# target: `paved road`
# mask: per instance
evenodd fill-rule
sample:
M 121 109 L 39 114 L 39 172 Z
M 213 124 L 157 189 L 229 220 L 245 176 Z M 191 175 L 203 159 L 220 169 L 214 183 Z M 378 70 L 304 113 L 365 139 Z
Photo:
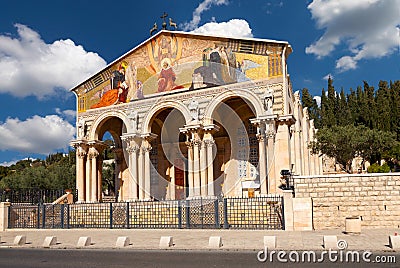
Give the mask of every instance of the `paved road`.
M 0 248 L 0 268 L 60 268 L 72 267 L 76 268 L 83 267 L 92 268 L 147 267 L 189 267 L 193 268 L 202 267 L 278 267 L 371 267 L 400 267 L 395 263 L 379 265 L 372 263 L 368 265 L 365 263 L 332 263 L 326 258 L 324 263 L 312 263 L 299 264 L 289 263 L 269 262 L 269 261 L 262 263 L 257 260 L 257 251 L 209 251 L 155 250 L 151 251 L 135 250 L 87 250 L 31 249 L 22 249 Z M 390 256 L 395 253 L 380 253 L 386 256 Z M 398 253 L 396 257 L 399 262 L 400 258 Z

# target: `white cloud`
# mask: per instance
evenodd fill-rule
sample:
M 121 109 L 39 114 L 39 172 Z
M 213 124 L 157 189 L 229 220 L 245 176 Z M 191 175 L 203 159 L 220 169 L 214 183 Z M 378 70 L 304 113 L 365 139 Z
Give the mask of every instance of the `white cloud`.
M 232 19 L 226 22 L 217 22 L 215 17 L 212 17 L 211 21 L 201 26 L 199 26 L 201 19 L 201 14 L 205 11 L 209 10 L 213 5 L 228 5 L 230 1 L 226 0 L 205 0 L 200 3 L 193 13 L 192 21 L 186 22 L 179 26 L 185 31 L 190 31 L 193 33 L 208 34 L 221 36 L 238 37 L 253 37 L 252 30 L 249 25 L 247 21 L 242 19 Z
M 18 34 L 18 38 L 13 38 L 7 35 L 0 35 L 0 77 L 0 93 L 9 93 L 15 96 L 22 97 L 31 95 L 41 98 L 51 95 L 59 88 L 69 89 L 105 66 L 106 62 L 96 53 L 85 51 L 83 47 L 76 44 L 70 39 L 56 41 L 51 44 L 47 44 L 43 41 L 38 33 L 24 25 L 16 24 Z
M 333 81 L 334 78 L 332 74 L 330 73 L 326 75 L 323 77 L 324 78 L 322 79 L 327 81 L 330 77 Z
M 400 24 L 400 0 L 359 0 L 355 1 L 343 0 L 315 0 L 307 6 L 319 29 L 325 29 L 324 33 L 317 41 L 306 48 L 306 53 L 315 55 L 319 58 L 329 55 L 341 44 L 347 45 L 348 53 L 336 61 L 336 68 L 340 71 L 345 71 L 357 68 L 357 64 L 360 60 L 365 59 L 380 58 L 389 55 L 395 51 L 400 43 L 400 36 L 398 32 Z
M 6 162 L 7 161 L 0 163 L 0 166 L 7 167 L 11 166 L 11 165 L 15 164 L 20 160 L 12 160 L 14 161 L 10 161 Z
M 230 2 L 227 0 L 204 0 L 204 1 L 199 4 L 199 5 L 193 12 L 192 20 L 190 22 L 186 22 L 179 26 L 185 31 L 189 31 L 193 30 L 198 27 L 199 24 L 201 20 L 201 14 L 205 11 L 209 10 L 213 5 L 226 5 Z
M 5 123 L 0 123 L 0 150 L 6 150 L 30 153 L 47 154 L 54 152 L 59 149 L 67 148 L 70 141 L 74 138 L 75 132 L 75 128 L 68 122 L 56 115 L 49 115 L 42 117 L 36 115 L 26 120 L 22 121 L 17 118 L 8 118 Z
M 75 120 L 76 116 L 76 111 L 74 110 L 62 110 L 59 108 L 55 108 L 55 111 L 57 114 L 62 116 L 69 121 L 71 121 Z
M 242 19 L 232 19 L 227 22 L 221 22 L 219 23 L 215 22 L 211 22 L 207 23 L 192 31 L 194 33 L 210 34 L 215 35 L 221 36 L 242 37 L 253 37 L 252 30 L 249 25 L 247 21 Z
M 321 108 L 321 96 L 314 96 L 313 98 L 316 102 L 319 108 L 320 106 Z

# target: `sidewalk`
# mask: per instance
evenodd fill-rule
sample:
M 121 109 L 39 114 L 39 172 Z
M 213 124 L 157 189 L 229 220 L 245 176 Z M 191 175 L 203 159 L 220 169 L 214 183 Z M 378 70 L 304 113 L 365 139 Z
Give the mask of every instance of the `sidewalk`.
M 190 250 L 210 250 L 208 247 L 208 241 L 210 236 L 221 236 L 223 244 L 220 250 L 251 250 L 258 251 L 264 248 L 263 241 L 263 236 L 276 236 L 277 244 L 277 249 L 288 250 L 324 250 L 323 245 L 323 235 L 336 235 L 339 240 L 345 240 L 348 245 L 348 250 L 369 250 L 374 252 L 393 251 L 388 247 L 389 235 L 393 235 L 397 232 L 400 236 L 400 229 L 363 229 L 362 233 L 349 235 L 342 232 L 344 230 L 294 231 L 264 230 L 240 230 L 172 229 L 44 229 L 10 229 L 0 233 L 1 241 L 0 248 L 9 247 L 42 248 L 45 237 L 50 236 L 57 236 L 57 245 L 51 246 L 51 248 L 61 248 L 75 249 L 80 236 L 90 236 L 92 244 L 86 248 L 95 249 L 110 249 L 115 248 L 116 241 L 119 236 L 128 236 L 131 244 L 124 249 L 159 249 L 160 236 L 173 236 L 174 246 L 169 249 Z M 21 246 L 16 246 L 12 244 L 16 235 L 25 235 L 27 244 Z

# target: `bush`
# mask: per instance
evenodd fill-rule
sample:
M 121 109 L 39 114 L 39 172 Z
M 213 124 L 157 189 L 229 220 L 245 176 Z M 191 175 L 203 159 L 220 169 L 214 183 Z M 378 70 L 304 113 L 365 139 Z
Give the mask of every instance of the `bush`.
M 390 172 L 390 168 L 388 164 L 386 163 L 385 162 L 382 166 L 376 163 L 375 163 L 371 165 L 367 168 L 368 173 L 386 173 Z

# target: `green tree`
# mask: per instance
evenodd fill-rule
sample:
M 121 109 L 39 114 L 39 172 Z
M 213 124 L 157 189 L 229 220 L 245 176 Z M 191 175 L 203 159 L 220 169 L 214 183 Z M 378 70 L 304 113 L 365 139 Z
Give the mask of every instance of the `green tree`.
M 392 81 L 390 84 L 390 111 L 391 111 L 390 115 L 391 121 L 390 119 L 391 131 L 396 133 L 397 135 L 397 140 L 400 141 L 400 80 L 398 80 L 393 83 Z
M 347 172 L 351 173 L 351 166 L 353 158 L 355 157 L 358 151 L 359 145 L 362 141 L 360 138 L 357 127 L 350 125 L 346 126 L 338 126 L 326 127 L 319 130 L 316 135 L 316 141 L 311 142 L 310 147 L 313 153 L 317 154 L 321 153 L 333 158 L 335 158 L 338 163 L 342 165 L 343 169 Z
M 317 128 L 319 128 L 321 124 L 320 121 L 320 116 L 321 118 L 320 112 L 320 108 L 319 108 L 317 103 L 313 96 L 310 94 L 307 88 L 303 88 L 302 90 L 301 99 L 302 105 L 303 107 L 307 107 L 308 113 L 309 111 L 309 116 L 311 120 L 314 120 L 314 126 Z
M 324 89 L 322 89 L 321 98 L 321 127 L 331 127 L 336 125 L 337 124 L 336 120 L 336 116 L 335 114 L 337 110 L 337 106 L 336 93 L 333 85 L 333 81 L 331 77 L 329 77 L 328 80 L 328 88 L 326 93 Z
M 14 189 L 29 188 L 52 189 L 60 189 L 75 188 L 75 160 L 75 151 L 70 151 L 67 155 L 59 153 L 48 156 L 45 161 L 38 159 L 33 161 L 29 159 L 19 161 L 14 165 L 11 166 L 9 171 L 5 177 L 0 182 L 0 188 L 10 188 Z
M 390 151 L 393 146 L 396 142 L 396 135 L 390 132 L 382 131 L 375 129 L 369 129 L 365 127 L 360 126 L 358 128 L 361 139 L 361 143 L 359 145 L 357 154 L 365 160 L 369 161 L 371 164 L 375 163 L 379 163 L 388 151 Z
M 343 126 L 348 125 L 353 123 L 350 110 L 348 106 L 348 105 L 345 93 L 343 87 L 339 95 L 338 94 L 336 100 L 337 104 L 336 105 L 337 109 L 336 113 L 337 125 Z

